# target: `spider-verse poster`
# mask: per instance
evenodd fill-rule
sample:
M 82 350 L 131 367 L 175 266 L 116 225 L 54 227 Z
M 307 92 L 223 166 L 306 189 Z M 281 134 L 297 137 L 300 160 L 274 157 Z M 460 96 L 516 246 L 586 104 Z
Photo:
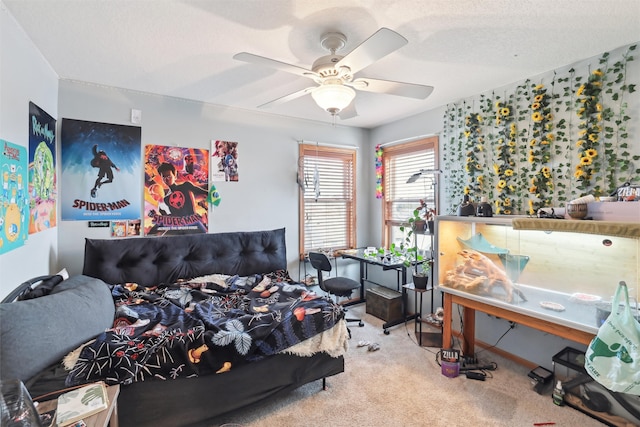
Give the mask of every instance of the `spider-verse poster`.
M 155 145 L 146 145 L 145 149 L 144 234 L 151 236 L 204 233 L 208 231 L 208 189 L 209 155 L 208 150 Z
M 57 192 L 56 181 L 56 120 L 35 104 L 30 101 L 29 106 L 29 180 L 30 210 L 29 235 L 57 226 L 56 213 Z
M 28 174 L 27 152 L 26 148 L 0 139 L 0 163 L 2 186 L 0 194 L 0 255 L 23 245 L 28 236 L 28 195 L 26 189 Z
M 83 121 L 71 119 L 62 119 L 61 134 L 61 220 L 118 220 L 139 219 L 141 210 L 140 202 L 141 186 L 139 176 L 141 169 L 141 128 L 139 127 Z
M 211 181 L 226 181 L 235 182 L 239 181 L 238 164 L 238 143 L 234 142 L 218 140 L 212 141 L 211 158 Z

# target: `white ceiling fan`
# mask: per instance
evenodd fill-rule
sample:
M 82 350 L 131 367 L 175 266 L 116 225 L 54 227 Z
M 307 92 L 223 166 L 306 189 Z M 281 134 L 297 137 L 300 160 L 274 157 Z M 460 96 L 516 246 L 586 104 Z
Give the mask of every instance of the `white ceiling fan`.
M 321 46 L 331 53 L 319 58 L 314 62 L 310 70 L 301 67 L 245 52 L 234 55 L 234 59 L 287 72 L 314 80 L 318 86 L 312 86 L 261 105 L 257 108 L 265 108 L 284 103 L 310 93 L 318 105 L 332 115 L 345 119 L 358 116 L 353 101 L 356 93 L 353 89 L 370 92 L 388 94 L 419 99 L 426 99 L 433 90 L 433 86 L 368 78 L 353 78 L 356 73 L 380 59 L 397 50 L 409 42 L 395 31 L 383 27 L 376 32 L 349 53 L 343 56 L 336 53 L 346 45 L 346 36 L 338 32 L 328 32 L 320 38 Z

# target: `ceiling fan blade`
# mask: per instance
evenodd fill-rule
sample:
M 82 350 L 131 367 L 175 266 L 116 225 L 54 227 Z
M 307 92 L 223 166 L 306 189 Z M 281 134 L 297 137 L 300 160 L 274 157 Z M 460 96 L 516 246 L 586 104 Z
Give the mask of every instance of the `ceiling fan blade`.
M 359 116 L 358 115 L 355 105 L 355 100 L 354 100 L 345 108 L 338 113 L 339 119 L 344 120 Z
M 241 61 L 259 65 L 278 70 L 313 79 L 319 77 L 319 75 L 311 70 L 300 67 L 257 55 L 245 52 L 241 52 L 233 56 L 234 59 Z
M 298 98 L 312 92 L 316 88 L 315 86 L 309 87 L 287 95 L 281 97 L 274 100 L 258 106 L 257 108 L 268 108 L 285 103 Z
M 418 99 L 425 99 L 432 93 L 434 89 L 432 86 L 400 82 L 367 78 L 359 78 L 348 84 L 358 90 L 369 92 L 381 93 L 413 98 Z
M 396 32 L 387 28 L 383 27 L 363 42 L 334 65 L 338 69 L 344 66 L 348 67 L 353 74 L 400 48 L 409 42 L 408 40 Z

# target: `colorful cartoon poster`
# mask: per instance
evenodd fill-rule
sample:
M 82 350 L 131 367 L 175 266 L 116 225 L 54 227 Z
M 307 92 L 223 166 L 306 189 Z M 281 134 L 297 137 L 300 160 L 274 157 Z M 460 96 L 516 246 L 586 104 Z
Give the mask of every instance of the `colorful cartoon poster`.
M 127 233 L 127 221 L 111 221 L 110 226 L 111 224 L 111 236 L 114 237 L 126 237 Z
M 208 229 L 208 192 L 209 152 L 205 149 L 186 148 L 152 145 L 145 145 L 145 151 L 144 234 L 153 236 L 183 234 L 206 233 Z
M 236 182 L 239 180 L 238 169 L 238 142 L 233 142 L 216 140 L 212 141 L 211 156 L 211 181 L 229 181 Z
M 139 127 L 83 121 L 71 119 L 62 119 L 61 134 L 61 220 L 107 220 L 114 221 L 140 218 L 141 206 L 140 196 L 141 190 L 139 174 L 142 169 L 141 162 L 141 128 Z
M 30 101 L 29 106 L 29 185 L 28 189 L 30 198 L 29 235 L 57 226 L 57 221 L 56 205 L 57 201 L 56 168 L 56 120 L 35 104 Z
M 29 203 L 27 189 L 28 169 L 27 152 L 26 148 L 0 139 L 1 150 L 0 159 L 0 167 L 2 179 L 2 189 L 0 195 L 0 254 L 8 252 L 23 245 L 28 236 Z

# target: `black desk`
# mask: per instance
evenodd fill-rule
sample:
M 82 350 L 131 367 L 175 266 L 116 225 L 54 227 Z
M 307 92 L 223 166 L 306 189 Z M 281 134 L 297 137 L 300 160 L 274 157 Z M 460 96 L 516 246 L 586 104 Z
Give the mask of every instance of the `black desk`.
M 343 252 L 339 254 L 344 258 L 356 260 L 360 263 L 360 298 L 344 304 L 346 306 L 366 302 L 365 293 L 365 283 L 367 282 L 381 286 L 385 286 L 368 279 L 368 267 L 371 265 L 379 267 L 384 271 L 392 270 L 396 270 L 397 288 L 398 292 L 403 285 L 407 283 L 407 267 L 401 262 L 392 264 L 384 261 L 378 256 L 365 256 L 363 248 L 355 251 Z M 405 322 L 414 318 L 414 315 L 402 319 L 398 319 L 387 322 L 383 325 L 384 332 L 388 335 L 388 328 Z M 403 313 L 406 313 L 407 295 L 403 287 L 402 297 L 403 309 Z

